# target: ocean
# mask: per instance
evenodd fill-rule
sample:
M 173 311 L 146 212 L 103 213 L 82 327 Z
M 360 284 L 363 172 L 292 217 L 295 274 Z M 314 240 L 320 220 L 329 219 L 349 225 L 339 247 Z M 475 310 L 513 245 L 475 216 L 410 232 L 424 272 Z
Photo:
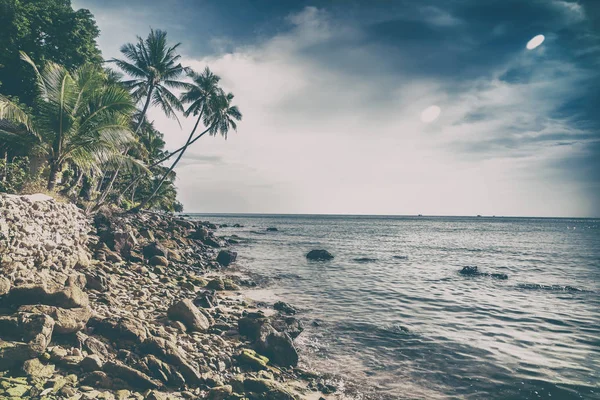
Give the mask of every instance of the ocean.
M 242 224 L 241 228 L 221 228 L 216 233 L 223 236 L 237 235 L 240 243 L 235 245 L 241 269 L 258 276 L 264 285 L 249 292 L 249 296 L 262 301 L 284 300 L 297 308 L 307 330 L 297 339 L 303 366 L 330 373 L 339 393 L 350 399 L 600 399 L 600 220 L 521 218 L 246 215 L 193 215 L 217 224 Z M 326 249 L 336 257 L 325 262 L 307 261 L 305 254 L 312 249 Z M 477 266 L 481 273 L 507 274 L 508 279 L 497 279 L 488 275 L 466 276 L 459 273 L 464 266 Z M 277 227 L 277 232 L 266 232 L 267 227 Z

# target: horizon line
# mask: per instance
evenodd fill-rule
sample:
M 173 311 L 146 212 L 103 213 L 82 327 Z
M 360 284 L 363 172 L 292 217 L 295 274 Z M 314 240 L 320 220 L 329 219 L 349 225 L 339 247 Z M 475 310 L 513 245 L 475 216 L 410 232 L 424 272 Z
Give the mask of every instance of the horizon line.
M 481 214 L 471 215 L 450 215 L 428 214 L 339 214 L 317 213 L 250 213 L 228 212 L 185 212 L 177 213 L 179 215 L 189 215 L 193 214 L 197 215 L 218 216 L 321 216 L 325 217 L 329 216 L 346 217 L 398 217 L 431 218 L 429 217 L 438 218 L 503 218 L 507 219 L 512 218 L 537 219 L 600 219 L 600 216 L 588 217 L 556 216 L 527 216 L 505 215 L 485 215 Z

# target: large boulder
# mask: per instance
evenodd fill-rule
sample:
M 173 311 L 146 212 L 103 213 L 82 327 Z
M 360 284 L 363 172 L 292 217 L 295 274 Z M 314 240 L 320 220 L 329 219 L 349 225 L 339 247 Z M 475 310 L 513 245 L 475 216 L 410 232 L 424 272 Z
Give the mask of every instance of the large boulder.
M 70 308 L 87 307 L 89 303 L 88 295 L 76 285 L 67 286 L 63 288 L 54 287 L 50 287 L 45 284 L 28 284 L 15 287 L 11 289 L 5 300 L 8 305 L 14 306 L 42 304 L 65 308 Z
M 192 301 L 188 299 L 185 299 L 175 303 L 168 309 L 167 314 L 170 319 L 182 322 L 190 329 L 196 331 L 205 331 L 209 329 L 210 323 L 204 314 L 194 305 Z
M 196 385 L 200 383 L 202 378 L 200 374 L 184 357 L 175 344 L 162 338 L 150 337 L 143 344 L 142 349 L 145 354 L 153 355 L 159 358 L 165 362 L 173 366 L 184 379 L 188 385 Z M 166 377 L 168 382 L 172 384 L 173 378 Z
M 237 253 L 229 250 L 221 250 L 218 255 L 216 259 L 217 262 L 221 265 L 225 267 L 229 266 L 231 263 L 235 262 L 237 257 Z
M 120 317 L 101 318 L 93 317 L 89 320 L 88 325 L 94 328 L 94 333 L 111 340 L 120 345 L 138 344 L 143 343 L 148 336 L 148 333 L 141 321 L 132 317 Z
M 296 366 L 298 363 L 298 354 L 296 349 L 290 336 L 283 332 L 279 332 L 273 328 L 270 324 L 264 324 L 260 329 L 259 337 L 256 341 L 255 346 L 258 352 L 265 355 L 274 363 L 281 366 Z
M 19 311 L 40 314 L 45 314 L 51 317 L 55 321 L 54 332 L 61 334 L 72 333 L 82 330 L 86 325 L 92 314 L 92 310 L 89 306 L 85 307 L 67 309 L 53 306 L 43 305 L 27 305 L 19 307 Z
M 260 399 L 273 400 L 295 400 L 299 398 L 289 390 L 279 383 L 273 380 L 256 378 L 249 378 L 244 380 L 243 384 L 245 391 L 261 395 Z
M 334 257 L 331 253 L 326 250 L 320 249 L 316 250 L 311 250 L 306 256 L 307 259 L 315 261 L 325 261 L 333 259 Z

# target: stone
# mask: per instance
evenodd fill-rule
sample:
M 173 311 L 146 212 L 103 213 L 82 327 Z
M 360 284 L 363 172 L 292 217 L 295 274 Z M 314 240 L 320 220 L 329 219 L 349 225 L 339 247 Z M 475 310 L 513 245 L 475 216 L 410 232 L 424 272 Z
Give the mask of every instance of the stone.
M 23 333 L 23 341 L 28 342 L 28 344 L 33 351 L 39 355 L 44 352 L 46 348 L 50 343 L 55 323 L 53 319 L 47 315 L 41 314 L 19 313 L 18 316 L 19 326 Z
M 131 317 L 119 317 L 99 318 L 93 317 L 89 320 L 88 325 L 94 328 L 94 333 L 103 336 L 120 344 L 125 344 L 129 343 L 138 344 L 144 342 L 148 335 L 146 330 L 143 326 L 141 321 Z
M 225 386 L 218 386 L 210 389 L 210 390 L 207 397 L 205 398 L 208 400 L 228 400 L 233 391 L 232 386 L 228 385 L 223 385 Z
M 248 337 L 251 341 L 255 341 L 260 337 L 261 327 L 268 323 L 268 318 L 266 318 L 264 314 L 256 312 L 258 313 L 248 313 L 243 317 L 238 320 L 238 328 L 240 335 Z
M 200 228 L 195 230 L 190 236 L 191 239 L 203 241 L 209 236 L 209 232 L 208 229 L 202 227 Z
M 267 363 L 268 365 L 269 360 L 268 358 L 260 355 L 253 350 L 249 349 L 242 349 L 238 356 L 238 360 L 241 365 L 247 366 L 255 370 L 259 370 L 267 368 Z
M 183 322 L 188 328 L 188 329 L 202 332 L 208 330 L 210 323 L 204 314 L 194 305 L 192 301 L 188 299 L 185 299 L 175 303 L 168 309 L 167 314 L 170 319 Z
M 109 377 L 107 373 L 102 371 L 94 371 L 84 376 L 80 383 L 81 384 L 80 389 L 83 390 L 84 386 L 88 386 L 92 388 L 98 388 L 113 389 L 114 385 L 113 378 Z
M 304 327 L 302 321 L 294 317 L 286 316 L 279 316 L 271 319 L 270 324 L 278 331 L 287 333 L 293 340 L 297 337 L 304 331 Z
M 103 371 L 114 378 L 118 378 L 126 382 L 133 387 L 143 390 L 150 389 L 155 389 L 162 386 L 160 382 L 153 379 L 141 372 L 118 361 L 107 361 L 103 367 Z
M 55 320 L 54 332 L 61 334 L 73 333 L 82 330 L 86 325 L 92 314 L 92 311 L 90 307 L 73 308 L 67 309 L 53 306 L 41 305 L 28 305 L 19 307 L 19 311 L 41 314 L 45 314 L 51 317 Z
M 278 230 L 278 228 L 274 227 L 269 227 L 265 230 L 268 232 L 277 232 Z
M 145 258 L 149 260 L 150 259 L 155 256 L 167 257 L 167 249 L 161 245 L 157 242 L 153 242 L 143 247 L 142 253 L 144 257 Z
M 196 385 L 201 382 L 201 377 L 198 371 L 189 363 L 185 359 L 175 344 L 166 340 L 161 338 L 152 337 L 147 339 L 142 348 L 145 353 L 157 356 L 164 361 L 176 367 L 179 372 L 188 384 Z
M 217 262 L 221 265 L 225 267 L 229 266 L 231 263 L 235 262 L 237 257 L 237 253 L 229 250 L 221 250 L 218 255 L 216 259 Z
M 0 277 L 0 296 L 2 296 L 8 293 L 9 293 L 11 285 L 10 281 L 6 278 L 4 277 Z
M 306 256 L 307 259 L 317 261 L 324 261 L 333 259 L 334 257 L 331 253 L 326 250 L 318 249 L 320 250 L 311 250 Z
M 292 315 L 296 314 L 296 309 L 290 305 L 282 301 L 278 301 L 274 304 L 273 308 L 278 311 L 280 311 L 287 314 Z
M 281 366 L 296 366 L 298 362 L 298 354 L 291 338 L 285 333 L 276 331 L 270 324 L 264 324 L 260 329 L 259 339 L 257 339 L 255 344 L 256 348 L 260 353 L 265 355 L 274 363 Z
M 55 366 L 51 364 L 46 365 L 42 364 L 38 358 L 36 358 L 25 361 L 22 368 L 25 374 L 31 378 L 49 378 L 53 375 L 55 370 Z
M 223 279 L 219 277 L 216 278 L 211 280 L 207 283 L 206 288 L 208 289 L 220 291 L 225 290 L 225 287 Z
M 95 354 L 93 354 L 86 357 L 81 361 L 79 365 L 82 369 L 83 371 L 88 372 L 97 371 L 102 369 L 103 362 L 99 356 Z
M 66 308 L 88 307 L 89 301 L 87 294 L 81 290 L 78 286 L 74 285 L 61 288 L 49 287 L 44 284 L 28 284 L 11 288 L 6 300 L 9 305 L 16 306 L 38 304 L 42 304 Z
M 167 267 L 169 263 L 166 257 L 157 255 L 153 256 L 152 256 L 149 261 L 149 264 L 153 266 L 162 266 Z
M 21 342 L 7 342 L 0 339 L 0 371 L 12 369 L 23 364 L 27 360 L 37 357 L 40 353 L 32 348 L 29 344 Z
M 211 290 L 201 290 L 197 296 L 194 300 L 194 305 L 204 308 L 212 308 L 218 306 L 219 302 L 215 291 Z
M 275 381 L 266 379 L 252 378 L 248 378 L 243 381 L 245 391 L 249 392 L 266 395 L 264 398 L 268 400 L 296 400 L 298 397 Z

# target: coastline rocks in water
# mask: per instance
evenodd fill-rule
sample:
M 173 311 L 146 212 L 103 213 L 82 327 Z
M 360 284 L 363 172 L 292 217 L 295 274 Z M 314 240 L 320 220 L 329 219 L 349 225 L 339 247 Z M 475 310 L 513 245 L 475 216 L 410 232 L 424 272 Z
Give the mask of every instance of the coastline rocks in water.
M 221 250 L 218 255 L 216 259 L 217 262 L 221 265 L 225 267 L 229 266 L 231 263 L 235 262 L 237 257 L 237 253 L 229 250 Z
M 274 304 L 273 308 L 278 311 L 280 311 L 286 314 L 292 315 L 296 314 L 297 310 L 292 306 L 282 301 L 278 301 Z
M 210 327 L 210 323 L 204 314 L 194 305 L 192 301 L 188 299 L 184 299 L 172 305 L 167 312 L 168 317 L 173 320 L 183 322 L 187 328 L 196 331 L 207 331 Z
M 366 263 L 378 261 L 374 258 L 362 257 L 359 258 L 354 258 L 353 261 L 360 263 Z
M 207 283 L 206 288 L 209 289 L 218 291 L 229 290 L 238 290 L 241 288 L 231 280 L 226 278 L 224 279 L 218 277 L 214 279 L 213 279 Z
M 496 273 L 487 273 L 481 272 L 479 271 L 477 266 L 465 266 L 458 272 L 462 275 L 469 276 L 488 276 L 497 279 L 505 280 L 508 279 L 508 275 L 504 274 Z
M 285 333 L 276 331 L 270 324 L 266 324 L 261 327 L 259 337 L 257 340 L 255 345 L 258 351 L 266 356 L 277 365 L 284 366 L 296 366 L 298 363 L 299 356 L 291 338 Z
M 316 250 L 311 250 L 306 256 L 307 259 L 317 261 L 324 261 L 333 259 L 334 257 L 331 253 L 326 250 L 320 249 Z
M 269 227 L 265 230 L 268 232 L 277 232 L 278 230 L 278 228 L 274 227 Z

